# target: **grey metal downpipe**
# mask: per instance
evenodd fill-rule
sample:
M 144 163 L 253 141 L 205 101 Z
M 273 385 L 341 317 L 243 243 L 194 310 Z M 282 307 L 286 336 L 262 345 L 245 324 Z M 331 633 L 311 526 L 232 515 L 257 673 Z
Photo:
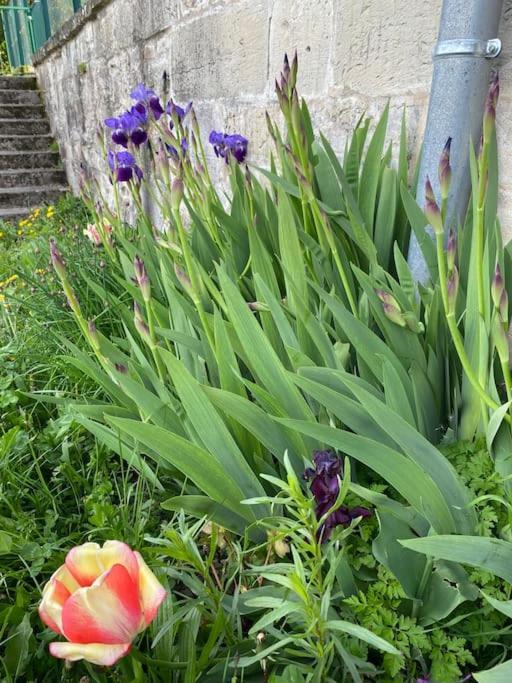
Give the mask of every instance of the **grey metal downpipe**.
M 441 153 L 448 138 L 452 137 L 451 156 L 452 176 L 451 189 L 448 205 L 448 222 L 453 224 L 464 219 L 470 193 L 469 152 L 470 138 L 476 146 L 480 141 L 484 105 L 494 59 L 501 52 L 501 44 L 497 37 L 504 0 L 444 0 L 437 45 L 434 50 L 434 64 L 430 100 L 416 195 L 419 206 L 424 206 L 426 176 L 430 177 L 437 198 L 439 195 L 438 166 Z M 428 270 L 416 238 L 412 234 L 408 259 L 414 279 L 425 284 L 429 277 Z

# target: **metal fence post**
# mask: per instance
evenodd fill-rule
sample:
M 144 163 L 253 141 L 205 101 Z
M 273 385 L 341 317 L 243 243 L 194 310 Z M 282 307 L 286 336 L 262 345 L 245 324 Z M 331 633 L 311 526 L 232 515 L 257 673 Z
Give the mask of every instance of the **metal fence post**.
M 52 33 L 51 28 L 49 12 L 48 7 L 48 0 L 40 0 L 41 4 L 43 20 L 44 24 L 46 41 L 50 38 Z
M 23 46 L 21 26 L 19 11 L 14 11 L 14 20 L 16 28 L 17 38 L 17 45 L 19 58 L 19 62 L 20 66 L 26 64 L 25 56 Z M 19 7 L 16 1 L 13 7 Z
M 15 56 L 13 48 L 14 42 L 13 44 L 12 32 L 8 15 L 5 11 L 1 13 L 2 17 L 2 21 L 6 40 L 8 57 L 11 67 L 15 67 Z

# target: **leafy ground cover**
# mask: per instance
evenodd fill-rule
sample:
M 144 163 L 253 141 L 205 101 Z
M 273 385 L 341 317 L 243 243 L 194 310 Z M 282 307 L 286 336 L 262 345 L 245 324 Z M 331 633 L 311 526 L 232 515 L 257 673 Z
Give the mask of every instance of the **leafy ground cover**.
M 285 126 L 267 120 L 274 149 L 266 171 L 250 166 L 250 142 L 241 135 L 212 131 L 208 142 L 230 177 L 231 193 L 227 201 L 212 184 L 194 107 L 163 102 L 142 84 L 133 91 L 134 108 L 106 121 L 105 164 L 111 175 L 113 202 L 100 201 L 95 176 L 84 177 L 84 203 L 71 198 L 35 212 L 18 226 L 0 227 L 0 353 L 3 361 L 0 394 L 0 586 L 0 645 L 5 680 L 338 682 L 358 681 L 455 683 L 462 680 L 496 683 L 510 676 L 512 549 L 510 534 L 511 382 L 508 343 L 510 251 L 502 245 L 497 217 L 497 154 L 494 127 L 499 83 L 490 84 L 481 148 L 472 155 L 473 200 L 464 226 L 448 234 L 450 143 L 440 158 L 438 198 L 428 183 L 425 212 L 411 196 L 405 121 L 396 157 L 386 138 L 387 110 L 375 125 L 362 119 L 339 160 L 325 137 L 314 132 L 306 105 L 297 94 L 297 61 L 286 62 L 277 89 Z M 107 668 L 90 663 L 82 643 L 43 625 L 37 613 L 42 588 L 73 546 L 117 539 L 140 551 L 168 593 L 154 621 L 134 641 L 129 653 Z M 418 237 L 431 273 L 428 284 L 414 284 L 405 259 L 412 230 Z M 59 637 L 74 645 L 78 661 L 64 665 L 47 651 Z M 145 191 L 163 218 L 158 229 L 144 209 Z M 425 231 L 430 222 L 436 242 Z

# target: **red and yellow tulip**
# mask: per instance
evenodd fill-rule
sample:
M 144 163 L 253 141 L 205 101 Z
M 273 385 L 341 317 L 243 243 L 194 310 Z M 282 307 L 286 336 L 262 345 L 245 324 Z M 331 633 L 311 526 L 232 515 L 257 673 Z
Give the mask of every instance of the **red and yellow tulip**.
M 129 546 L 119 541 L 106 541 L 102 547 L 95 543 L 88 543 L 75 547 L 68 553 L 64 564 L 53 575 L 44 588 L 39 613 L 44 623 L 57 633 L 65 637 L 67 642 L 55 642 L 50 644 L 50 651 L 55 657 L 72 661 L 83 659 L 91 663 L 106 666 L 112 665 L 128 653 L 135 637 L 151 623 L 166 595 L 166 591 L 148 567 L 139 553 L 131 550 Z

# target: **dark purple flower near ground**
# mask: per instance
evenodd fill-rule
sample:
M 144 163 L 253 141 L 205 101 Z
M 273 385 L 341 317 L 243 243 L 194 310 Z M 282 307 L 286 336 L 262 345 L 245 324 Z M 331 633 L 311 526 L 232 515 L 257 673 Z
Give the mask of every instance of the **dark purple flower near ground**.
M 238 163 L 242 163 L 246 159 L 248 144 L 248 140 L 244 137 L 242 135 L 236 134 L 229 135 L 211 130 L 209 141 L 212 146 L 217 157 L 225 158 L 226 164 L 232 155 Z
M 132 154 L 123 151 L 115 153 L 109 150 L 108 155 L 108 163 L 111 170 L 115 177 L 115 182 L 128 182 L 134 179 L 141 180 L 143 177 L 143 172 L 137 164 Z
M 146 87 L 146 86 L 140 82 L 130 94 L 131 98 L 137 102 L 136 107 L 140 109 L 141 106 L 148 109 L 152 114 L 157 122 L 165 112 L 155 91 Z
M 330 451 L 316 451 L 313 456 L 314 468 L 308 468 L 304 473 L 304 480 L 312 481 L 310 489 L 315 499 L 316 505 L 315 513 L 318 521 L 335 505 L 340 489 L 340 478 L 342 474 L 342 463 L 340 458 Z M 357 506 L 351 509 L 343 505 L 329 514 L 319 530 L 322 541 L 326 541 L 330 536 L 333 529 L 339 525 L 346 526 L 359 517 L 367 517 L 372 514 L 367 508 Z
M 177 104 L 171 99 L 170 99 L 166 107 L 166 112 L 169 116 L 177 118 L 179 122 L 182 122 L 191 110 L 192 108 L 192 101 L 187 104 L 184 108 Z M 171 130 L 174 124 L 171 121 L 170 126 Z
M 145 128 L 148 122 L 147 113 L 144 107 L 140 108 L 136 106 L 123 113 L 119 117 L 107 118 L 104 123 L 107 127 L 113 130 L 112 137 L 113 142 L 127 148 L 130 141 L 137 147 L 145 143 L 148 137 Z

